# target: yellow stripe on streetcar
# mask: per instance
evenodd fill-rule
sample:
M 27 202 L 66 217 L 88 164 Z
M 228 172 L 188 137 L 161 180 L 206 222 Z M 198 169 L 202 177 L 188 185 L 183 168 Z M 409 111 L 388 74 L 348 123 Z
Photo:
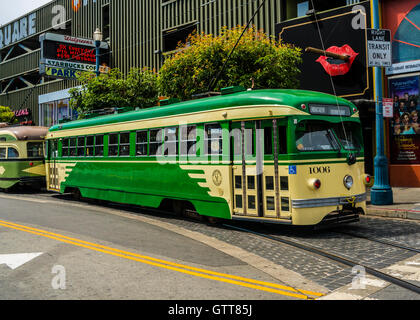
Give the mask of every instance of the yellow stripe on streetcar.
M 193 267 L 142 255 L 113 248 L 85 241 L 50 232 L 5 221 L 0 220 L 0 226 L 17 230 L 56 240 L 62 242 L 104 253 L 127 259 L 136 261 L 162 268 L 213 280 L 224 282 L 241 286 L 283 295 L 304 299 L 312 299 L 304 294 L 319 297 L 325 294 L 304 290 L 296 289 L 292 287 L 284 286 L 273 283 L 250 279 L 238 276 L 230 275 Z M 281 290 L 293 291 L 292 292 L 282 291 Z M 279 290 L 273 288 L 282 289 Z

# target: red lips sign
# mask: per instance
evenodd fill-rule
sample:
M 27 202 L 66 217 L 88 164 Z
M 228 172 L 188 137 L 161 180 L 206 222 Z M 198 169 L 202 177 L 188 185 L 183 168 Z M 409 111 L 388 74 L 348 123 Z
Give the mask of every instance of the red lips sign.
M 347 74 L 349 72 L 354 61 L 359 54 L 354 51 L 350 46 L 346 44 L 341 47 L 333 46 L 325 50 L 328 52 L 334 53 L 342 55 L 346 55 L 349 57 L 348 61 L 339 60 L 335 60 L 331 58 L 325 56 L 320 56 L 316 61 L 320 63 L 328 74 L 332 76 L 338 76 Z

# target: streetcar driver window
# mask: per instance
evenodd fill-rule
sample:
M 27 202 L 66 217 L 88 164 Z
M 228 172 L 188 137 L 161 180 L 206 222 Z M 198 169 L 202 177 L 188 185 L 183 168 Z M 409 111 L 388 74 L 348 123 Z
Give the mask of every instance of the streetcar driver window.
M 5 159 L 6 157 L 6 148 L 0 148 L 0 159 Z
M 336 134 L 344 149 L 349 150 L 361 150 L 361 143 L 358 141 L 362 141 L 362 138 L 358 134 L 361 130 L 359 124 L 355 123 L 343 122 L 345 123 L 335 124 L 334 130 Z
M 209 125 L 205 125 L 205 147 L 208 155 L 221 155 L 222 153 L 222 129 L 220 125 L 218 124 L 213 124 Z
M 299 151 L 328 151 L 339 150 L 339 146 L 330 127 L 330 124 L 326 123 L 313 123 L 307 122 L 299 124 L 296 133 L 296 146 Z
M 19 154 L 17 150 L 14 148 L 8 148 L 8 156 L 9 160 L 11 158 L 19 158 Z
M 27 145 L 27 157 L 30 158 L 36 158 L 43 157 L 43 143 L 41 142 L 28 142 Z

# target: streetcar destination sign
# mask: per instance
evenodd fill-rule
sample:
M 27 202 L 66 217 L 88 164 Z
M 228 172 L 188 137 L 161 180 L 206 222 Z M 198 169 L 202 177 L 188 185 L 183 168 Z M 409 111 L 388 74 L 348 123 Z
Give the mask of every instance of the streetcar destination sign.
M 367 38 L 368 60 L 368 67 L 388 67 L 392 66 L 392 59 L 391 34 L 390 30 L 380 29 L 367 29 Z

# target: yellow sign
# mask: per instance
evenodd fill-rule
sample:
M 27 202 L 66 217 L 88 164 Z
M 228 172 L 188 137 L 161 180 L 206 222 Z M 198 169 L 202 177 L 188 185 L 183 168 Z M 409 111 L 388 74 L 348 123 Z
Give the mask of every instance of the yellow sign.
M 81 78 L 80 77 L 82 73 L 81 71 L 70 69 L 64 68 L 46 67 L 46 75 L 48 76 L 64 78 L 75 79 Z

